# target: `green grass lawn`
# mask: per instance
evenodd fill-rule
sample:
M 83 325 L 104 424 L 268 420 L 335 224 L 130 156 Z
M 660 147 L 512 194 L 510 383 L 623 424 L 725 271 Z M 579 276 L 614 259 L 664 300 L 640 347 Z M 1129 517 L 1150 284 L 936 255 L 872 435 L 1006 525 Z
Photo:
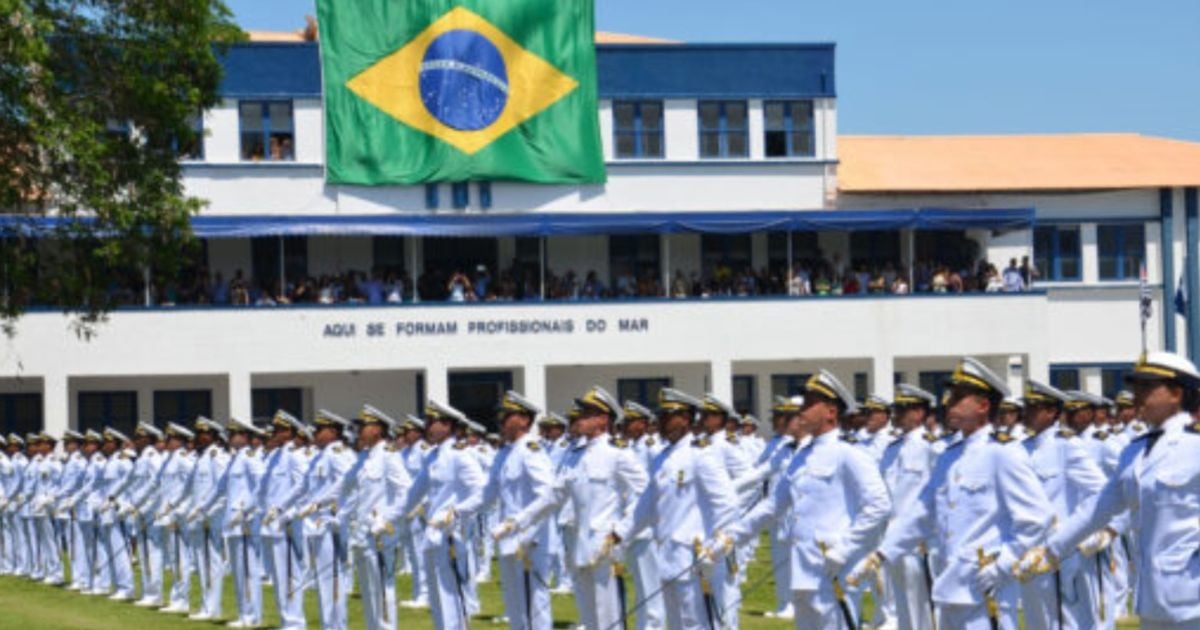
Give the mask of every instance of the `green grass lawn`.
M 58 587 L 51 587 L 12 577 L 0 577 L 0 608 L 3 627 L 23 630 L 120 628 L 195 629 L 222 625 L 190 622 L 180 615 L 168 615 L 99 597 L 84 596 Z M 759 545 L 759 554 L 750 567 L 740 623 L 745 630 L 790 628 L 793 624 L 764 618 L 763 613 L 774 608 L 773 581 L 767 574 L 770 568 L 766 544 Z M 500 616 L 502 605 L 498 582 L 492 581 L 479 586 L 483 610 L 472 625 L 476 627 L 490 627 L 492 618 Z M 554 596 L 552 602 L 555 628 L 569 628 L 577 618 L 573 598 L 569 596 Z M 397 613 L 398 627 L 406 630 L 433 628 L 429 612 L 400 609 Z M 267 626 L 278 627 L 279 620 L 270 587 L 264 587 L 264 604 Z M 226 619 L 232 619 L 236 614 L 232 575 L 225 582 L 223 610 Z M 355 595 L 349 603 L 349 620 L 351 628 L 362 628 L 361 604 Z M 311 627 L 318 627 L 318 614 L 315 593 L 310 591 L 306 598 L 306 611 Z M 409 598 L 411 583 L 408 577 L 399 577 L 397 596 L 400 600 Z M 193 579 L 192 603 L 195 610 L 199 600 L 198 587 Z M 1136 622 L 1117 625 L 1123 630 L 1131 630 L 1139 627 Z M 870 615 L 868 600 L 865 615 Z M 635 602 L 631 592 L 628 602 Z

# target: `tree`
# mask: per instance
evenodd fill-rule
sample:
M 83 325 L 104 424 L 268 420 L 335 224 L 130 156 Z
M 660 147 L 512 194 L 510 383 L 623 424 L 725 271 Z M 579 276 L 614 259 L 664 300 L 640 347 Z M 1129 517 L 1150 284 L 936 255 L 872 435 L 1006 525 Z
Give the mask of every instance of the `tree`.
M 0 322 L 10 335 L 19 316 L 34 304 L 60 305 L 86 335 L 118 301 L 112 289 L 151 268 L 156 276 L 175 277 L 196 245 L 189 228 L 190 216 L 202 207 L 202 201 L 185 195 L 178 156 L 199 141 L 196 118 L 219 101 L 222 47 L 244 37 L 223 0 L 0 0 Z

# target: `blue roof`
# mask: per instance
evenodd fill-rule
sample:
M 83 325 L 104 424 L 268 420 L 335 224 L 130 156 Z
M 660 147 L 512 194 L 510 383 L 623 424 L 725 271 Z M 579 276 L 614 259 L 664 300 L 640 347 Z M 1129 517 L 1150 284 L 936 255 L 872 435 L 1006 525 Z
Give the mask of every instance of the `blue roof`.
M 600 98 L 810 98 L 835 96 L 834 44 L 667 44 L 641 45 L 608 44 L 597 46 L 597 66 Z M 313 43 L 245 43 L 232 46 L 222 57 L 225 73 L 220 93 L 226 98 L 317 98 L 322 94 L 318 44 Z

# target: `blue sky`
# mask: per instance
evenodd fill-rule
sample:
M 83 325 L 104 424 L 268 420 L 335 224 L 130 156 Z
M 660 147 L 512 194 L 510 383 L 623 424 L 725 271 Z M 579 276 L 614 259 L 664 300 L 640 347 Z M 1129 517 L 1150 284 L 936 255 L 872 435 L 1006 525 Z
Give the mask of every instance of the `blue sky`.
M 882 134 L 1044 133 L 1059 132 L 1134 132 L 1200 141 L 1200 0 L 995 0 L 987 1 L 941 0 L 596 0 L 598 29 L 692 41 L 836 42 L 841 133 Z M 246 29 L 291 30 L 302 27 L 304 15 L 314 13 L 313 0 L 226 0 Z

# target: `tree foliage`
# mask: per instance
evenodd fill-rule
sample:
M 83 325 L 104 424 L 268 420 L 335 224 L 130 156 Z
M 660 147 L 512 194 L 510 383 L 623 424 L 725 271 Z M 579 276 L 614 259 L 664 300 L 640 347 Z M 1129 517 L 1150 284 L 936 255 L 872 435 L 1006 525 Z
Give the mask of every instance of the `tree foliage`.
M 86 332 L 114 306 L 113 286 L 140 276 L 147 267 L 157 276 L 174 277 L 195 245 L 188 220 L 203 204 L 185 194 L 178 157 L 198 140 L 196 116 L 217 103 L 221 74 L 219 57 L 223 45 L 243 38 L 223 0 L 0 0 L 0 216 L 0 309 L 0 319 L 10 334 L 17 317 L 36 304 L 61 305 Z M 55 216 L 52 229 L 31 219 Z

